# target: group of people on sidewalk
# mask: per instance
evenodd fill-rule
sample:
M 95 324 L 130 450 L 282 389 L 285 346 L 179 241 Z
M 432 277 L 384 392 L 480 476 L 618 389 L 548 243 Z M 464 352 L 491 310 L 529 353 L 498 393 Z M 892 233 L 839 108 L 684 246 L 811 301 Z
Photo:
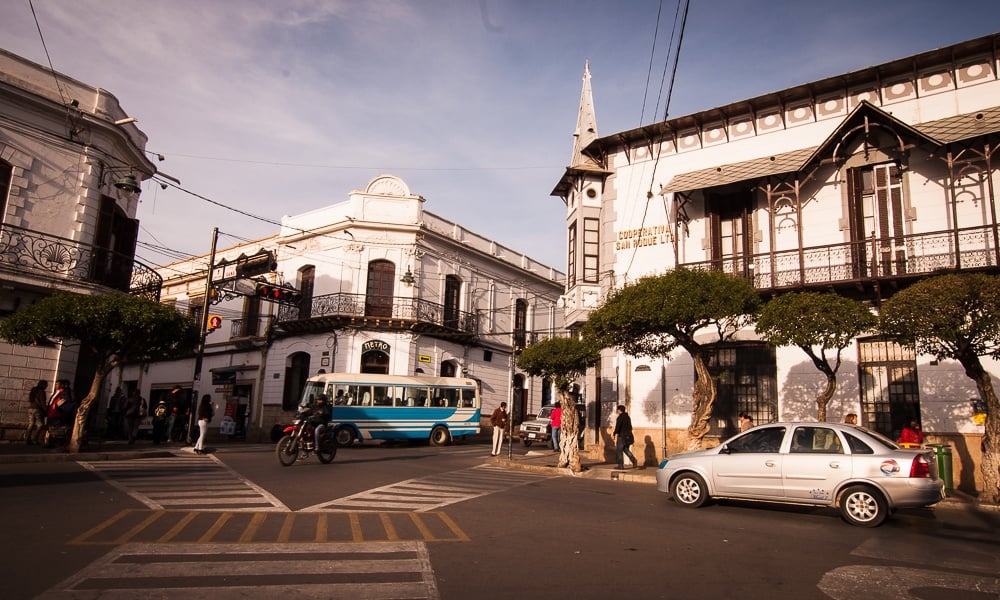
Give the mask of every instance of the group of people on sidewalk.
M 617 416 L 612 436 L 615 442 L 617 467 L 620 471 L 625 468 L 624 460 L 627 456 L 634 468 L 644 469 L 644 465 L 639 462 L 630 449 L 634 442 L 634 435 L 631 420 L 624 405 L 617 405 L 616 410 Z M 491 456 L 498 456 L 502 449 L 504 437 L 509 434 L 510 426 L 510 418 L 507 412 L 507 402 L 502 402 L 491 415 L 490 422 L 493 429 L 493 441 L 491 449 Z M 553 449 L 559 452 L 559 432 L 561 428 L 561 407 L 556 406 L 550 415 L 550 425 L 552 432 Z
M 54 447 L 58 441 L 68 442 L 73 430 L 78 404 L 73 396 L 69 381 L 61 379 L 55 382 L 55 389 L 50 397 L 47 393 L 48 382 L 41 380 L 29 391 L 29 405 L 28 426 L 24 436 L 27 444 L 43 444 L 49 447 Z

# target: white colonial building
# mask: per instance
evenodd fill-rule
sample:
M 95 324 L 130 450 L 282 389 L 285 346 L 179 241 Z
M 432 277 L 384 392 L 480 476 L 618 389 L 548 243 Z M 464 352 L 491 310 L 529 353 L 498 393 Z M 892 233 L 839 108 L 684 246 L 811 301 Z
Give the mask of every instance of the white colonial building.
M 280 233 L 217 251 L 214 265 L 231 264 L 240 257 L 274 252 L 277 269 L 256 277 L 299 290 L 304 298 L 296 305 L 265 301 L 255 295 L 253 278 L 242 278 L 213 286 L 220 295 L 208 311 L 221 326 L 207 335 L 198 390 L 192 390 L 196 358 L 127 367 L 121 377 L 152 401 L 176 384 L 195 394 L 210 393 L 219 408 L 211 428 L 223 428 L 223 419 L 236 421 L 234 435 L 259 440 L 267 436 L 274 424 L 288 422 L 297 404 L 306 378 L 319 372 L 382 373 L 399 375 L 466 376 L 480 381 L 484 419 L 503 401 L 510 402 L 516 417 L 536 412 L 550 397 L 542 380 L 533 380 L 515 369 L 511 360 L 513 348 L 562 330 L 562 311 L 556 307 L 563 290 L 563 273 L 425 210 L 425 199 L 411 192 L 403 180 L 389 175 L 377 177 L 342 202 L 283 219 Z M 200 318 L 204 304 L 209 254 L 163 267 L 164 288 L 162 299 Z
M 997 195 L 1000 167 L 993 157 L 1000 141 L 999 35 L 993 35 L 604 137 L 598 136 L 587 67 L 571 164 L 553 191 L 567 206 L 568 249 L 566 324 L 577 328 L 609 292 L 641 277 L 682 266 L 715 269 L 750 279 L 765 298 L 791 290 L 833 290 L 876 307 L 897 290 L 930 274 L 953 271 L 1000 273 Z M 840 420 L 848 412 L 860 414 L 863 424 L 895 437 L 906 418 L 919 417 L 932 442 L 949 442 L 954 450 L 957 485 L 974 490 L 983 427 L 974 420 L 975 386 L 957 363 L 919 356 L 890 340 L 872 336 L 860 339 L 847 351 L 828 418 Z M 732 342 L 716 346 L 711 366 L 719 391 L 710 434 L 721 439 L 735 432 L 737 412 L 748 411 L 757 422 L 815 418 L 815 398 L 825 380 L 799 348 L 770 348 L 749 330 Z M 637 429 L 638 448 L 650 461 L 685 448 L 694 372 L 690 357 L 681 351 L 664 361 L 607 352 L 587 393 L 609 425 L 614 404 L 627 404 Z M 986 360 L 986 366 L 997 374 L 997 362 Z
M 159 275 L 134 259 L 138 222 L 135 218 L 142 182 L 157 172 L 145 153 L 146 137 L 108 91 L 88 85 L 0 49 L 0 318 L 58 291 L 88 294 L 127 292 L 157 299 L 160 285 Z M 23 428 L 28 416 L 28 390 L 42 379 L 52 391 L 54 379 L 69 379 L 78 399 L 87 393 L 94 371 L 94 360 L 69 339 L 26 347 L 0 343 L 0 430 Z

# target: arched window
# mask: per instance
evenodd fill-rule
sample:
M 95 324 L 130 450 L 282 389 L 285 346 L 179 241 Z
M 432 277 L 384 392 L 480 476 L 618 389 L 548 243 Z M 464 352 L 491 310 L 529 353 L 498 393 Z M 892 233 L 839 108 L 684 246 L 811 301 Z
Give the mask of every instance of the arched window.
M 460 294 L 462 282 L 460 278 L 454 275 L 447 275 L 445 279 L 444 308 L 444 322 L 445 326 L 456 329 L 460 329 Z
M 285 371 L 285 382 L 282 400 L 282 410 L 287 411 L 294 411 L 298 405 L 305 387 L 305 383 L 309 376 L 310 364 L 310 354 L 303 352 L 297 352 L 287 356 Z
M 366 293 L 366 316 L 385 317 L 392 317 L 395 276 L 395 267 L 392 262 L 384 260 L 376 260 L 369 263 Z

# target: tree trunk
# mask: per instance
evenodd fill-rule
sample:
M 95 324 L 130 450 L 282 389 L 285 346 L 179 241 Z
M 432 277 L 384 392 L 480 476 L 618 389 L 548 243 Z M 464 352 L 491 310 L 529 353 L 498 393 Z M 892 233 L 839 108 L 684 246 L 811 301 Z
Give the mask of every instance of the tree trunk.
M 579 428 L 579 418 L 574 399 L 569 393 L 559 390 L 561 409 L 560 442 L 559 447 L 560 453 L 558 467 L 569 467 L 572 472 L 582 472 L 582 467 L 579 454 L 578 438 Z
M 964 368 L 966 375 L 974 381 L 980 396 L 986 407 L 986 415 L 985 432 L 982 444 L 982 455 L 981 472 L 983 480 L 983 495 L 981 500 L 995 505 L 1000 503 L 1000 402 L 993 387 L 990 375 L 983 369 L 979 357 L 970 352 L 957 357 Z
M 827 421 L 827 411 L 828 403 L 835 393 L 837 386 L 836 373 L 824 371 L 826 378 L 826 384 L 824 389 L 816 399 L 817 411 L 817 417 L 819 422 L 823 422 Z
M 711 376 L 703 353 L 699 351 L 693 352 L 689 349 L 696 372 L 696 379 L 693 389 L 693 403 L 691 421 L 688 430 L 688 451 L 703 449 L 703 439 L 710 429 L 710 419 L 716 395 L 716 389 L 714 381 Z
M 72 435 L 67 450 L 71 453 L 79 453 L 82 446 L 87 437 L 86 425 L 89 411 L 95 399 L 99 397 L 101 388 L 104 380 L 108 372 L 110 372 L 110 367 L 100 366 L 95 372 L 89 392 L 81 401 L 76 413 Z

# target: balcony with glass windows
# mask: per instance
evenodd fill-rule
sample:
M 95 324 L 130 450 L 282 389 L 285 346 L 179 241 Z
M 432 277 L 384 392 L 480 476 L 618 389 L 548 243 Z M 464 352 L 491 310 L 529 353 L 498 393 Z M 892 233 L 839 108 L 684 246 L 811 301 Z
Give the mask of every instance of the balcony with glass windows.
M 361 327 L 374 330 L 395 331 L 408 331 L 461 342 L 469 342 L 476 338 L 478 331 L 478 318 L 476 314 L 458 310 L 446 305 L 412 297 L 368 296 L 362 294 L 337 293 L 305 299 L 297 306 L 283 305 L 278 309 L 276 327 L 280 333 L 288 334 L 327 331 L 348 327 Z
M 150 267 L 136 260 L 134 256 L 28 229 L 5 224 L 0 227 L 0 270 L 38 277 L 48 280 L 63 280 L 69 283 L 91 284 L 149 299 L 159 301 L 163 278 Z
M 874 285 L 901 283 L 935 274 L 957 271 L 978 271 L 1000 274 L 1000 249 L 997 226 L 983 226 L 887 238 L 883 238 L 755 254 L 748 258 L 744 256 L 727 257 L 723 260 L 682 263 L 682 267 L 718 270 L 750 278 L 759 290 L 823 289 L 851 286 L 857 288 Z

